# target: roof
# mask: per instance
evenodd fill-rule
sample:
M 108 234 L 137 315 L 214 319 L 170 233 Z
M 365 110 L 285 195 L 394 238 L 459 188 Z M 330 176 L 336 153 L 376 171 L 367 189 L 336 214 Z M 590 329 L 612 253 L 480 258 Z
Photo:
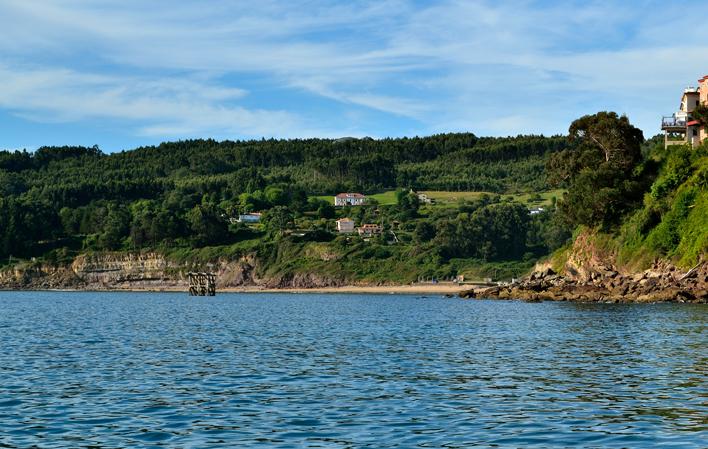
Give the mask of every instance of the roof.
M 340 193 L 335 196 L 338 198 L 347 198 L 351 197 L 360 198 L 366 197 L 362 194 L 358 193 Z
M 686 123 L 686 126 L 692 126 L 699 125 L 700 123 L 700 122 L 696 120 L 693 120 Z
M 344 218 L 340 218 L 342 219 L 337 220 L 337 222 L 353 222 L 355 221 L 347 217 Z

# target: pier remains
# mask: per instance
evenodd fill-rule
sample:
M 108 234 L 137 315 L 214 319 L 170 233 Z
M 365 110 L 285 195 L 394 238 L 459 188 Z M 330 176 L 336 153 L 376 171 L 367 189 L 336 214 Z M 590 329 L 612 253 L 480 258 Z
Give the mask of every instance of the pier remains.
M 209 272 L 188 272 L 189 284 L 189 292 L 190 296 L 215 296 L 216 288 L 216 274 Z

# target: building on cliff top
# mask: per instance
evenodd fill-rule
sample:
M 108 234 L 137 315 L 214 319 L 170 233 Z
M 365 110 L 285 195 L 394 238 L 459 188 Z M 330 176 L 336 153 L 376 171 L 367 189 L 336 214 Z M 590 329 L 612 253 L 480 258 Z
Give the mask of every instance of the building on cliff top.
M 691 117 L 691 113 L 700 105 L 704 105 L 708 106 L 708 75 L 707 75 L 698 80 L 699 86 L 686 88 L 683 93 L 678 111 L 670 116 L 663 116 L 661 129 L 665 132 L 665 148 L 671 145 L 689 143 L 693 146 L 700 144 L 708 135 L 705 128 L 696 120 Z

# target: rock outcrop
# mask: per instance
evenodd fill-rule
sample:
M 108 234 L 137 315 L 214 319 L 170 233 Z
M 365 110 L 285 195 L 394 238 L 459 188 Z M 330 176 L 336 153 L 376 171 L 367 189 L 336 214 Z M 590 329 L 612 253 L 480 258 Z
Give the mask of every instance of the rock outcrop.
M 679 302 L 708 303 L 708 262 L 703 262 L 687 271 L 683 271 L 665 261 L 658 261 L 650 269 L 634 274 L 623 274 L 610 266 L 595 265 L 592 270 L 577 271 L 564 275 L 557 274 L 550 268 L 546 268 L 541 271 L 536 271 L 520 282 L 492 287 L 477 293 L 478 298 L 518 299 L 529 301 L 542 301 L 621 302 Z
M 341 286 L 347 283 L 345 279 L 330 277 L 313 273 L 293 273 L 262 275 L 258 259 L 253 255 L 248 255 L 235 259 L 220 259 L 207 264 L 197 264 L 190 262 L 179 263 L 168 259 L 162 254 L 155 252 L 106 253 L 79 254 L 69 265 L 55 265 L 32 263 L 16 266 L 0 272 L 0 288 L 30 290 L 53 289 L 109 290 L 132 289 L 148 289 L 152 290 L 175 289 L 187 289 L 187 272 L 192 271 L 208 270 L 217 273 L 217 288 L 249 287 L 262 288 L 316 288 Z

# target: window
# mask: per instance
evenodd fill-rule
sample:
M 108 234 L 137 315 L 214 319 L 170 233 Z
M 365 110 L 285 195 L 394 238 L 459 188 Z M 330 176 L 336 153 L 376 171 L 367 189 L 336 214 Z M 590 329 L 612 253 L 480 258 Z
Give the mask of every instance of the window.
M 697 136 L 698 136 L 698 130 L 697 128 L 693 128 L 692 133 L 694 137 Z

